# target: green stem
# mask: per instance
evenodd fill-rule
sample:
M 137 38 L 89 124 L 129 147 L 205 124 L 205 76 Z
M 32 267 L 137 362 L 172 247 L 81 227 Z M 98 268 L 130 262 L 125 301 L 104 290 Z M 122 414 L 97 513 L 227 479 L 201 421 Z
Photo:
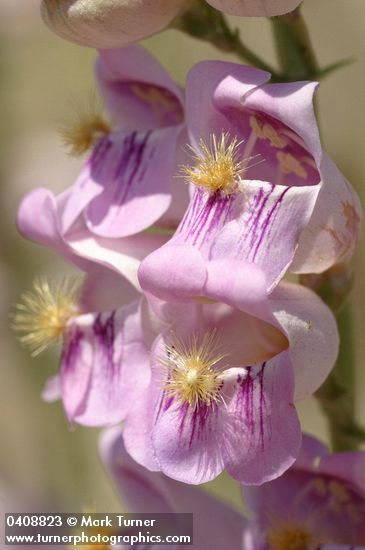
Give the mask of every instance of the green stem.
M 316 395 L 320 403 L 322 409 L 327 418 L 333 451 L 356 450 L 365 440 L 365 430 L 356 422 L 355 401 L 355 363 L 351 308 L 350 303 L 347 303 L 340 311 L 337 316 L 337 320 L 340 336 L 340 350 L 338 359 L 334 368 L 327 380 L 318 391 Z
M 334 451 L 355 450 L 365 439 L 365 432 L 358 424 L 356 420 L 355 371 L 355 364 L 351 309 L 350 304 L 345 302 L 352 285 L 352 273 L 348 266 L 340 265 L 318 276 L 303 276 L 300 282 L 316 291 L 336 314 L 340 337 L 340 346 L 339 357 L 333 370 L 326 381 L 318 391 L 317 396 L 328 423 L 332 447 Z M 273 31 L 281 70 L 287 81 L 302 79 L 309 80 L 317 77 L 320 73 L 306 25 L 299 8 L 284 16 L 272 18 Z
M 353 273 L 348 264 L 339 264 L 321 274 L 302 275 L 299 282 L 315 291 L 332 310 L 336 316 L 340 337 L 340 350 L 336 364 L 326 381 L 317 392 L 316 396 L 327 419 L 333 451 L 353 450 L 357 449 L 360 443 L 365 441 L 365 432 L 358 424 L 356 420 L 355 367 L 355 360 L 352 322 L 351 305 L 348 299 L 353 284 Z
M 273 80 L 279 80 L 279 76 L 272 67 L 257 55 L 241 41 L 238 29 L 231 29 L 228 24 L 222 12 L 212 8 L 203 0 L 197 0 L 192 4 L 190 8 L 173 22 L 172 27 L 182 31 L 187 34 L 195 38 L 209 42 L 223 52 L 236 54 L 241 60 L 263 70 L 270 72 L 273 76 Z
M 301 14 L 300 7 L 290 13 L 279 17 L 271 18 L 278 57 L 282 72 L 286 80 L 307 79 L 315 78 L 319 71 L 318 65 L 315 56 L 306 24 Z

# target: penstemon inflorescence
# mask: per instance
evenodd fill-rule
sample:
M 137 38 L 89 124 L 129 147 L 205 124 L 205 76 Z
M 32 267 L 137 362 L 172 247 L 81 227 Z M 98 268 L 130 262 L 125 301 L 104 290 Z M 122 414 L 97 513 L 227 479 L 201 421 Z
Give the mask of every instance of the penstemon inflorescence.
M 322 146 L 313 103 L 318 84 L 309 80 L 295 81 L 285 72 L 282 83 L 260 62 L 253 66 L 221 61 L 203 61 L 190 68 L 183 91 L 149 53 L 134 42 L 172 25 L 186 30 L 194 21 L 194 35 L 207 40 L 220 36 L 219 46 L 251 60 L 257 59 L 230 30 L 221 12 L 243 16 L 282 16 L 286 26 L 294 22 L 292 40 L 303 40 L 306 33 L 295 36 L 301 19 L 298 0 L 208 0 L 150 1 L 106 0 L 74 1 L 42 0 L 42 15 L 52 30 L 73 42 L 99 48 L 95 73 L 105 114 L 94 108 L 62 127 L 61 134 L 72 155 L 88 154 L 76 183 L 56 197 L 46 189 L 35 189 L 23 199 L 18 212 L 17 227 L 25 237 L 52 249 L 85 273 L 81 283 L 52 284 L 41 278 L 18 306 L 12 323 L 35 354 L 61 339 L 60 371 L 45 387 L 44 398 L 61 397 L 68 422 L 91 426 L 124 425 L 104 431 L 100 451 L 118 489 L 133 512 L 147 512 L 144 499 L 159 511 L 194 512 L 199 520 L 194 549 L 307 550 L 365 547 L 365 453 L 350 448 L 343 454 L 330 453 L 317 441 L 302 433 L 295 405 L 319 390 L 335 366 L 340 341 L 334 313 L 311 288 L 284 279 L 290 274 L 323 280 L 338 269 L 345 270 L 359 239 L 362 211 L 357 195 Z M 213 480 L 224 470 L 242 485 L 243 495 L 251 511 L 250 521 L 192 486 Z M 301 67 L 313 76 L 313 58 L 300 41 Z

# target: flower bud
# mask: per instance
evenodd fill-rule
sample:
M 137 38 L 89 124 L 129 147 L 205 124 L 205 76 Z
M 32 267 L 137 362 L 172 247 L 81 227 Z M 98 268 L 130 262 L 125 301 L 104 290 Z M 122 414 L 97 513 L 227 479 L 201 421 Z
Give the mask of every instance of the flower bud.
M 140 40 L 160 31 L 170 23 L 172 19 L 180 13 L 187 1 L 183 0 L 42 0 L 41 13 L 44 20 L 51 30 L 63 38 L 82 45 L 100 49 L 120 47 Z
M 232 15 L 243 16 L 275 16 L 287 13 L 295 9 L 301 2 L 301 0 L 207 0 L 209 4 L 219 10 Z

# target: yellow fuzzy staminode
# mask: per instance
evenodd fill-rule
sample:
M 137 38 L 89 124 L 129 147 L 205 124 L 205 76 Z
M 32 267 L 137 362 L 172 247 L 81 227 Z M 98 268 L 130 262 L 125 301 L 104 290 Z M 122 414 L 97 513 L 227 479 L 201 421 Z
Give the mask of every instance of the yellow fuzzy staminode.
M 97 142 L 102 137 L 108 135 L 111 131 L 111 126 L 102 113 L 99 105 L 96 99 L 92 96 L 86 104 L 80 107 L 75 107 L 73 116 L 59 127 L 59 133 L 66 147 L 68 148 L 70 155 L 78 157 L 90 150 Z
M 221 383 L 219 380 L 219 371 L 215 366 L 226 356 L 217 352 L 217 344 L 216 331 L 205 334 L 203 338 L 199 341 L 197 336 L 193 335 L 187 345 L 178 339 L 174 338 L 172 343 L 166 347 L 166 356 L 160 359 L 161 363 L 167 368 L 167 376 L 164 382 L 164 389 L 170 395 L 177 398 L 181 404 L 188 403 L 194 410 L 203 404 L 208 406 L 219 400 Z
M 195 166 L 183 166 L 182 172 L 187 181 L 208 191 L 213 194 L 219 191 L 226 195 L 233 193 L 236 189 L 240 177 L 247 168 L 251 157 L 240 160 L 240 147 L 242 141 L 238 142 L 237 138 L 230 138 L 229 133 L 222 133 L 218 139 L 215 135 L 211 136 L 209 145 L 203 140 L 200 141 L 200 153 L 194 155 Z
M 266 536 L 266 540 L 269 550 L 313 550 L 317 547 L 311 534 L 304 528 L 298 525 L 288 524 L 279 526 L 278 528 L 270 529 Z
M 78 309 L 77 305 L 79 293 L 79 284 L 77 280 L 64 278 L 60 283 L 50 283 L 44 278 L 37 278 L 33 284 L 33 289 L 24 293 L 21 297 L 21 302 L 15 306 L 16 310 L 13 316 L 13 325 L 14 330 L 22 334 L 20 341 L 25 345 L 30 348 L 32 356 L 37 356 L 51 344 L 56 343 L 63 335 L 67 322 L 78 313 Z

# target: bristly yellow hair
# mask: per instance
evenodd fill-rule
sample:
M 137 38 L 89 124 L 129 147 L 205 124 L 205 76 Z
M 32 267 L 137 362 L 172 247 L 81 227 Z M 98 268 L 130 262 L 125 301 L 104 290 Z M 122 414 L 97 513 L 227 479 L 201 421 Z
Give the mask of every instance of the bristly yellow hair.
M 289 521 L 286 525 L 284 523 L 275 529 L 269 529 L 266 536 L 266 540 L 269 550 L 307 550 L 311 548 L 317 548 L 319 543 L 313 537 L 306 528 L 298 525 L 292 524 Z
M 101 107 L 95 96 L 91 95 L 89 99 L 83 104 L 79 106 L 74 106 L 73 115 L 69 116 L 68 120 L 59 127 L 59 133 L 65 146 L 68 148 L 70 155 L 78 157 L 90 150 L 97 142 L 102 137 L 108 135 L 111 131 L 111 125 L 102 113 Z
M 174 337 L 171 343 L 166 348 L 166 357 L 160 358 L 161 364 L 167 368 L 167 376 L 163 383 L 165 391 L 170 395 L 175 397 L 182 403 L 188 403 L 194 410 L 203 404 L 210 405 L 219 400 L 220 394 L 220 382 L 218 376 L 220 372 L 215 366 L 227 355 L 221 354 L 217 351 L 217 339 L 216 330 L 205 334 L 203 338 L 199 341 L 198 337 L 194 334 L 187 345 Z
M 30 348 L 32 356 L 37 356 L 50 345 L 59 341 L 63 334 L 67 323 L 69 319 L 78 314 L 78 303 L 80 288 L 80 284 L 78 280 L 74 278 L 73 279 L 65 278 L 59 283 L 49 282 L 46 278 L 38 277 L 33 284 L 33 289 L 22 294 L 20 303 L 15 306 L 15 312 L 13 316 L 12 328 L 16 331 L 24 334 L 19 338 L 23 344 Z
M 206 190 L 213 194 L 219 191 L 226 195 L 233 193 L 236 189 L 239 178 L 248 167 L 248 164 L 252 157 L 240 160 L 240 147 L 242 143 L 235 138 L 231 139 L 229 133 L 222 133 L 218 139 L 215 134 L 211 135 L 209 145 L 204 140 L 200 140 L 200 153 L 196 154 L 194 150 L 189 146 L 190 150 L 194 151 L 193 159 L 196 161 L 195 166 L 182 166 L 182 173 L 188 182 L 193 184 Z

